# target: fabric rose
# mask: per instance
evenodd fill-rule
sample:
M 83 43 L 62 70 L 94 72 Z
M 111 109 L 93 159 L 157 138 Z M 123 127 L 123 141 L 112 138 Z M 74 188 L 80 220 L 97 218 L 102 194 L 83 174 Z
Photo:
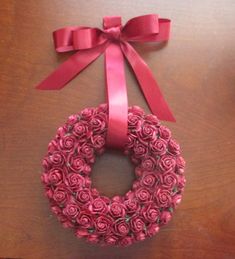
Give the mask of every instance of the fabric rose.
M 144 230 L 145 226 L 143 219 L 138 216 L 133 216 L 130 220 L 130 227 L 131 229 L 134 233 L 139 232 Z
M 171 139 L 168 143 L 168 151 L 173 154 L 176 155 L 180 154 L 180 146 L 175 140 Z
M 105 138 L 101 135 L 96 135 L 91 137 L 91 141 L 93 145 L 93 146 L 96 150 L 97 151 L 99 152 L 97 153 L 102 153 L 104 149 L 105 142 Z
M 163 172 L 167 172 L 174 171 L 176 165 L 176 161 L 174 157 L 169 155 L 163 155 L 158 161 L 158 168 Z
M 73 134 L 80 140 L 84 140 L 85 142 L 85 137 L 87 137 L 88 133 L 88 126 L 86 122 L 84 122 L 80 121 L 76 123 L 73 128 Z
M 56 139 L 59 139 L 64 136 L 68 133 L 68 127 L 66 126 L 62 126 L 64 127 L 59 127 L 57 130 Z M 52 144 L 54 142 L 52 141 L 49 145 Z M 50 150 L 50 146 L 49 146 L 49 150 Z
M 152 223 L 154 224 L 151 224 L 148 228 L 146 232 L 147 232 L 147 236 L 151 237 L 155 235 L 159 230 L 159 225 L 156 223 Z
M 146 146 L 144 144 L 140 143 L 137 142 L 135 146 L 134 147 L 133 152 L 134 150 L 134 156 L 137 158 L 141 158 L 145 156 L 147 154 L 148 150 Z
M 75 148 L 76 138 L 74 136 L 70 135 L 67 135 L 63 137 L 59 140 L 59 144 L 61 151 L 68 152 L 72 152 Z
M 181 202 L 182 196 L 183 195 L 177 194 L 173 196 L 172 199 L 173 206 L 175 207 Z
M 151 156 L 147 156 L 142 160 L 141 164 L 141 168 L 145 171 L 154 171 L 156 166 L 156 160 Z
M 168 223 L 171 219 L 171 217 L 172 217 L 170 212 L 166 211 L 163 211 L 161 214 L 161 219 L 160 217 L 161 224 L 165 224 L 164 225 Z
M 86 121 L 90 121 L 90 120 L 92 117 L 94 113 L 94 109 L 92 108 L 85 108 L 81 113 L 81 118 Z
M 65 158 L 64 160 L 64 155 L 59 151 L 55 151 L 54 153 L 49 156 L 49 158 L 51 162 L 54 167 L 60 167 L 64 164 Z
M 105 114 L 104 113 L 100 113 L 95 115 L 91 118 L 90 123 L 90 124 L 94 132 L 97 132 L 98 134 L 102 133 L 105 129 L 106 127 L 106 123 L 107 119 Z
M 65 184 L 73 190 L 75 191 L 80 189 L 84 187 L 90 187 L 91 183 L 91 181 L 88 177 L 84 177 L 79 174 L 75 173 L 69 173 L 66 178 L 65 180 Z
M 52 140 L 48 145 L 48 153 L 52 154 L 53 153 L 56 151 L 58 151 L 58 145 L 57 140 Z
M 98 214 L 96 213 L 103 214 L 107 213 L 108 209 L 108 206 L 104 199 L 103 199 L 99 197 L 99 198 L 94 199 L 91 204 L 90 204 L 88 208 L 89 210 L 92 214 Z
M 149 205 L 144 208 L 143 207 L 142 213 L 143 217 L 146 221 L 154 223 L 155 222 L 156 222 L 160 214 L 159 208 L 155 205 L 153 204 L 149 204 Z
M 143 123 L 139 129 L 137 129 L 137 135 L 140 139 L 144 141 L 148 141 L 154 139 L 156 135 L 157 131 L 156 127 L 153 127 L 155 126 L 148 124 L 150 123 Z
M 124 201 L 124 206 L 125 204 L 127 214 L 133 214 L 139 211 L 140 209 L 140 205 L 137 200 L 138 199 L 134 199 L 134 198 L 132 199 L 128 199 Z
M 133 147 L 135 144 L 137 138 L 136 137 L 134 134 L 130 134 L 129 136 L 128 134 L 128 140 L 126 145 L 125 154 L 129 154 L 129 153 L 129 149 L 133 148 Z M 126 152 L 127 150 L 128 152 Z
M 78 149 L 78 153 L 84 158 L 85 158 L 88 163 L 94 163 L 95 160 L 94 155 L 94 149 L 89 145 L 85 143 L 83 144 L 81 145 L 83 146 L 79 146 Z
M 183 190 L 184 186 L 185 186 L 186 180 L 184 176 L 182 175 L 178 175 L 178 189 Z
M 91 195 L 90 189 L 86 188 L 84 188 L 79 190 L 78 190 L 76 194 L 77 201 L 82 205 L 87 203 L 91 201 L 92 198 Z
M 140 181 L 140 184 L 143 186 L 150 187 L 154 187 L 154 186 L 156 182 L 156 175 L 152 172 L 150 172 L 144 171 L 142 175 L 142 177 Z
M 145 116 L 145 121 L 153 125 L 158 127 L 159 125 L 160 127 L 160 122 L 156 116 L 152 114 L 149 114 Z
M 154 153 L 152 154 L 158 155 L 160 156 L 165 154 L 167 150 L 167 146 L 165 141 L 162 139 L 158 139 L 156 138 L 150 142 L 150 150 Z
M 116 218 L 120 217 L 124 217 L 126 212 L 125 210 L 125 206 L 122 203 L 118 202 L 112 202 L 109 206 L 109 212 L 112 217 Z
M 93 225 L 93 219 L 90 214 L 89 212 L 82 211 L 77 218 L 77 220 L 76 218 L 78 224 L 82 227 L 87 229 L 92 227 Z
M 97 218 L 96 219 L 94 223 L 95 225 L 96 232 L 100 234 L 105 234 L 110 233 L 113 222 L 111 217 L 104 215 L 102 215 Z
M 67 124 L 71 126 L 72 126 L 78 121 L 79 117 L 79 116 L 75 114 L 70 116 L 69 117 L 67 121 Z
M 71 156 L 69 159 L 69 165 L 71 169 L 72 170 L 77 173 L 82 173 L 88 175 L 90 173 L 91 169 L 89 165 L 87 164 L 86 163 L 84 159 L 79 156 Z
M 63 209 L 63 211 L 64 215 L 68 216 L 70 218 L 76 218 L 79 213 L 79 209 L 78 205 L 72 203 L 69 203 L 65 205 L 67 206 Z
M 58 204 L 62 204 L 66 202 L 68 199 L 68 192 L 65 188 L 61 187 L 57 187 L 54 192 L 53 197 L 53 198 Z
M 142 241 L 146 238 L 146 234 L 143 232 L 139 232 L 135 234 L 137 235 L 135 237 L 137 241 Z
M 51 169 L 48 173 L 44 173 L 42 176 L 42 181 L 46 184 L 56 185 L 56 186 L 61 184 L 63 179 L 63 170 L 60 168 L 55 168 Z
M 139 128 L 141 123 L 141 119 L 140 116 L 134 114 L 130 114 L 129 112 L 128 117 L 128 128 L 132 130 Z
M 177 157 L 176 162 L 176 164 L 177 172 L 182 174 L 183 172 L 184 174 L 185 163 L 185 159 L 184 161 L 183 157 L 179 156 L 181 157 Z
M 137 189 L 135 193 L 136 198 L 137 198 L 140 203 L 145 203 L 149 202 L 152 198 L 152 196 L 150 192 L 147 188 L 143 187 L 142 187 L 138 189 Z
M 167 141 L 171 138 L 171 132 L 168 128 L 164 126 L 160 126 L 158 131 L 160 138 L 161 138 Z
M 100 241 L 99 236 L 96 234 L 89 234 L 91 235 L 87 236 L 87 241 L 91 243 L 96 244 Z
M 168 173 L 163 173 L 165 174 L 161 175 L 161 179 L 162 187 L 170 190 L 175 186 L 176 186 L 178 182 L 177 175 L 175 173 L 171 172 L 166 172 Z
M 171 201 L 172 201 L 170 192 L 167 190 L 161 189 L 159 188 L 154 194 L 154 196 L 158 206 L 162 208 L 169 207 L 171 203 Z
M 129 232 L 130 228 L 129 230 L 129 225 L 127 223 L 125 219 L 120 219 L 116 221 L 113 226 L 114 231 L 115 235 L 122 236 L 126 236 Z
M 141 116 L 141 118 L 144 114 L 144 110 L 138 106 L 134 106 L 136 105 L 133 106 L 128 108 L 128 113 L 135 115 Z
M 116 244 L 118 240 L 120 238 L 112 234 L 109 235 L 104 238 L 104 241 L 107 246 L 108 245 L 116 245 Z
M 128 236 L 126 236 L 119 241 L 119 245 L 123 247 L 126 247 L 130 245 L 134 242 L 132 237 Z

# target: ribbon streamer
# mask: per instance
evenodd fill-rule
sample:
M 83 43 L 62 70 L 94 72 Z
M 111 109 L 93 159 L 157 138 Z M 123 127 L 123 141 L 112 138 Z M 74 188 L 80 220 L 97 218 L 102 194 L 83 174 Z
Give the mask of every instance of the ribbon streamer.
M 105 65 L 106 77 L 107 95 L 109 111 L 109 120 L 107 136 L 107 145 L 118 148 L 123 148 L 127 140 L 127 117 L 128 107 L 126 86 L 124 68 L 124 60 L 123 53 L 132 68 L 143 93 L 150 109 L 160 120 L 163 120 L 175 122 L 175 119 L 156 82 L 151 71 L 147 65 L 130 44 L 129 42 L 161 42 L 169 39 L 171 21 L 167 19 L 160 19 L 156 14 L 150 14 L 137 17 L 130 19 L 123 27 L 121 24 L 121 17 L 117 16 L 109 16 L 103 18 L 103 29 L 86 27 L 66 27 L 53 32 L 55 48 L 57 52 L 78 51 L 63 63 L 51 74 L 37 86 L 37 89 L 46 90 L 58 90 L 62 88 L 71 80 L 90 64 L 103 53 L 105 52 Z

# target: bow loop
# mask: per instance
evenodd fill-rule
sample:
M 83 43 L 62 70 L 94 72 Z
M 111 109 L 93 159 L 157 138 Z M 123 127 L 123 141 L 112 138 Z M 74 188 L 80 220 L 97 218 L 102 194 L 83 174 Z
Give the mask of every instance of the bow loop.
M 152 14 L 136 17 L 129 20 L 124 27 L 121 25 L 121 16 L 103 17 L 103 30 L 97 28 L 93 28 L 81 26 L 63 28 L 53 32 L 54 44 L 57 52 L 64 52 L 68 51 L 79 50 L 37 86 L 38 89 L 49 90 L 62 88 L 79 73 L 96 59 L 105 51 L 105 64 L 106 74 L 107 96 L 109 108 L 109 125 L 107 135 L 110 146 L 121 147 L 124 145 L 127 138 L 127 110 L 128 106 L 127 99 L 123 54 L 131 66 L 137 79 L 151 111 L 161 120 L 175 121 L 174 117 L 169 108 L 151 71 L 143 60 L 129 43 L 133 41 L 142 42 L 161 42 L 169 39 L 170 29 L 170 20 L 166 19 L 160 19 L 157 15 Z

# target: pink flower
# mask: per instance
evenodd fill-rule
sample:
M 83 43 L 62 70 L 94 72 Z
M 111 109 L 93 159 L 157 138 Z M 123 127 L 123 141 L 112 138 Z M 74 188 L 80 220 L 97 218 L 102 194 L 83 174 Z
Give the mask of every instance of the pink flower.
M 131 114 L 141 116 L 145 115 L 144 114 L 144 110 L 138 106 L 133 106 L 128 108 L 128 113 Z
M 171 132 L 168 128 L 164 126 L 160 126 L 158 132 L 160 137 L 165 140 L 168 141 L 171 137 Z
M 126 208 L 126 212 L 129 214 L 133 214 L 139 211 L 140 209 L 140 205 L 138 201 L 136 201 L 138 200 L 134 198 L 130 199 L 132 198 L 126 200 L 125 199 L 124 204 Z
M 160 127 L 160 122 L 156 116 L 152 114 L 149 114 L 145 116 L 145 121 L 153 125 L 158 127 L 159 125 Z
M 154 223 L 150 225 L 147 230 L 147 236 L 151 237 L 155 235 L 159 230 L 159 225 L 155 223 Z
M 156 222 L 160 214 L 159 208 L 155 205 L 153 204 L 149 204 L 149 205 L 144 207 L 142 211 L 143 218 L 147 221 L 152 223 Z
M 96 135 L 91 137 L 91 141 L 93 145 L 93 147 L 97 150 L 102 150 L 102 152 L 105 144 L 105 140 L 103 136 L 101 135 Z
M 155 159 L 151 156 L 147 156 L 142 160 L 141 165 L 141 169 L 143 169 L 145 171 L 154 171 L 157 163 Z
M 82 227 L 87 229 L 92 227 L 93 225 L 93 219 L 89 212 L 82 211 L 77 218 L 77 223 Z
M 109 212 L 112 217 L 116 218 L 120 217 L 124 217 L 126 212 L 125 210 L 125 206 L 122 203 L 118 202 L 112 202 L 109 207 Z
M 67 125 L 68 123 L 71 127 L 73 125 L 78 121 L 79 117 L 79 116 L 75 114 L 70 116 L 69 117 L 67 121 Z
M 95 160 L 94 155 L 94 149 L 89 145 L 85 143 L 83 144 L 81 145 L 83 146 L 79 146 L 78 149 L 78 153 L 84 158 L 85 158 L 88 163 L 94 163 Z
M 83 140 L 85 141 L 85 137 L 87 136 L 88 131 L 88 127 L 87 123 L 80 121 L 76 123 L 73 128 L 73 133 L 78 139 Z
M 135 195 L 139 202 L 141 203 L 145 203 L 149 202 L 152 198 L 152 196 L 149 190 L 150 189 L 148 189 L 144 187 L 140 187 L 140 188 L 136 190 Z
M 158 161 L 158 165 L 159 169 L 163 172 L 167 172 L 174 171 L 176 164 L 175 158 L 173 156 L 167 155 L 163 155 Z
M 177 194 L 173 196 L 172 199 L 173 206 L 175 207 L 181 202 L 182 196 L 183 195 Z
M 162 175 L 161 176 L 161 182 L 163 187 L 170 190 L 176 185 L 177 185 L 178 181 L 177 176 L 175 173 L 171 172 L 167 172 Z
M 122 247 L 126 247 L 130 245 L 134 242 L 132 237 L 128 236 L 123 237 L 119 242 L 119 245 Z
M 65 184 L 73 190 L 76 191 L 84 187 L 90 187 L 91 183 L 91 180 L 89 178 L 81 176 L 80 174 L 74 173 L 69 173 L 67 176 L 66 180 L 65 178 Z
M 131 114 L 129 112 L 128 117 L 128 128 L 130 129 L 134 129 L 138 128 L 141 123 L 141 117 L 139 115 Z
M 76 196 L 78 202 L 82 205 L 87 203 L 91 201 L 92 199 L 90 189 L 86 188 L 85 188 L 78 190 Z
M 61 150 L 65 152 L 72 152 L 75 148 L 76 138 L 74 136 L 70 135 L 67 135 L 63 137 L 59 140 L 59 145 Z
M 65 158 L 64 160 L 64 156 L 60 151 L 56 151 L 51 155 L 49 157 L 50 161 L 54 167 L 60 167 L 64 164 Z
M 87 241 L 91 243 L 95 244 L 99 242 L 99 235 L 95 234 L 89 234 L 91 235 L 87 236 Z
M 70 218 L 76 218 L 79 213 L 79 207 L 75 204 L 71 203 L 67 203 L 65 208 L 63 209 L 63 213 Z
M 154 186 L 156 182 L 156 175 L 152 172 L 150 172 L 144 171 L 142 175 L 142 177 L 140 181 L 141 185 L 143 186 L 150 187 L 154 187 Z
M 48 173 L 44 173 L 42 176 L 42 181 L 46 184 L 56 185 L 56 186 L 61 184 L 63 179 L 63 172 L 61 168 L 55 168 L 51 169 Z
M 110 233 L 113 222 L 111 217 L 104 215 L 99 216 L 97 219 L 96 219 L 94 223 L 95 223 L 95 228 L 97 233 L 100 234 L 105 234 Z
M 175 140 L 171 139 L 168 143 L 168 148 L 169 152 L 175 155 L 181 154 L 180 153 L 180 147 L 179 145 Z
M 129 232 L 130 228 L 129 230 L 129 225 L 127 223 L 125 219 L 120 219 L 115 222 L 113 227 L 115 235 L 122 236 L 126 236 Z
M 140 143 L 136 143 L 136 145 L 135 145 L 133 150 L 134 152 L 134 156 L 137 158 L 141 158 L 145 156 L 147 154 L 148 150 L 146 146 L 144 144 Z
M 89 208 L 89 211 L 93 214 L 103 214 L 107 213 L 108 209 L 107 202 L 106 204 L 105 200 L 100 197 L 95 199 L 94 199 L 91 204 L 90 203 L 88 210 Z
M 94 113 L 94 109 L 92 108 L 85 108 L 85 109 L 81 111 L 81 118 L 84 120 L 89 122 L 92 117 Z
M 96 114 L 91 118 L 90 123 L 90 124 L 94 132 L 99 134 L 103 132 L 104 131 L 106 127 L 106 123 L 107 119 L 106 114 L 102 113 L 98 113 L 100 114 Z
M 116 245 L 117 242 L 119 238 L 116 236 L 112 234 L 109 235 L 104 238 L 104 240 L 105 244 L 110 245 Z
M 76 173 L 82 173 L 86 174 L 86 175 L 90 173 L 91 169 L 89 165 L 86 164 L 84 159 L 79 156 L 71 156 L 69 160 L 69 162 L 71 170 L 72 170 Z
M 152 125 L 151 125 L 148 123 L 143 123 L 141 127 L 138 129 L 137 130 L 137 135 L 141 140 L 145 141 L 149 141 L 155 138 L 157 131 L 156 127 Z
M 167 149 L 166 144 L 166 142 L 162 139 L 158 139 L 156 138 L 150 142 L 150 150 L 154 153 L 152 154 L 159 155 L 163 155 L 165 154 Z
M 176 162 L 176 164 L 177 172 L 181 174 L 184 172 L 185 164 L 185 159 L 184 161 L 183 157 L 179 156 L 181 157 L 177 157 Z
M 162 208 L 169 207 L 171 203 L 172 199 L 171 201 L 171 196 L 169 191 L 167 190 L 161 189 L 159 188 L 154 194 L 154 196 L 158 206 Z
M 144 230 L 145 226 L 143 219 L 138 216 L 133 216 L 130 220 L 130 227 L 133 232 L 136 233 Z
M 164 225 L 168 223 L 171 219 L 171 217 L 172 217 L 170 212 L 166 211 L 163 211 L 161 215 L 160 221 L 161 219 L 161 224 L 165 224 Z
M 68 192 L 65 188 L 61 187 L 57 187 L 54 192 L 53 197 L 53 198 L 56 202 L 60 204 L 65 203 L 68 199 Z

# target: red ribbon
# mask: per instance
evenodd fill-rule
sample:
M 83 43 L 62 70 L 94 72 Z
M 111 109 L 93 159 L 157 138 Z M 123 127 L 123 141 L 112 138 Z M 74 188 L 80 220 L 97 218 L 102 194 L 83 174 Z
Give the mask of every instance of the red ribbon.
M 118 148 L 122 148 L 127 140 L 127 122 L 128 106 L 124 67 L 124 62 L 123 53 L 133 70 L 150 109 L 159 119 L 169 121 L 175 122 L 175 119 L 162 94 L 159 87 L 147 65 L 130 44 L 129 42 L 160 42 L 169 40 L 170 26 L 170 20 L 166 19 L 160 19 L 156 14 L 151 14 L 133 18 L 127 22 L 123 27 L 121 24 L 121 17 L 117 16 L 103 18 L 103 29 L 86 27 L 66 27 L 53 32 L 54 43 L 57 52 L 63 52 L 80 50 L 62 64 L 51 74 L 37 86 L 38 89 L 47 90 L 57 90 L 62 88 L 71 80 L 105 51 L 105 65 L 106 77 L 107 95 L 109 111 L 109 116 L 107 136 L 107 145 Z

